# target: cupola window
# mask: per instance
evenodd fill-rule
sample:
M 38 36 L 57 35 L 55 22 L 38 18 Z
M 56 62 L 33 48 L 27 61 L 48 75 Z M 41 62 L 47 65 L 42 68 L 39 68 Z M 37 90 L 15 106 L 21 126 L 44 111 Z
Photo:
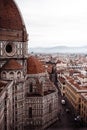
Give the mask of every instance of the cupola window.
M 13 79 L 14 77 L 14 73 L 12 72 L 10 72 L 10 79 Z

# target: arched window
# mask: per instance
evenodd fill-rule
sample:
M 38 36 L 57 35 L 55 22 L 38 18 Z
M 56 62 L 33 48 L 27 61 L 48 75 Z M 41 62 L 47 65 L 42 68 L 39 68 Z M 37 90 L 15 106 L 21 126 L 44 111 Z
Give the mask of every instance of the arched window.
M 17 78 L 20 78 L 21 77 L 21 73 L 20 70 L 17 74 Z
M 33 91 L 33 84 L 31 83 L 30 82 L 29 91 L 30 92 L 32 93 Z
M 13 79 L 14 77 L 14 73 L 12 72 L 10 72 L 10 79 Z
M 32 118 L 32 107 L 29 107 L 29 118 Z

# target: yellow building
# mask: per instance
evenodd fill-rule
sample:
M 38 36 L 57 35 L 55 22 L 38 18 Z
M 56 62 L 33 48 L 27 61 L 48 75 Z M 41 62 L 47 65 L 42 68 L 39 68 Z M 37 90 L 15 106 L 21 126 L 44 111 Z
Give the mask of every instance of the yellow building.
M 75 110 L 76 112 L 76 113 L 80 114 L 81 102 L 81 95 L 80 97 L 81 93 L 83 93 L 87 92 L 87 86 L 82 86 L 84 85 L 79 83 L 81 82 L 78 82 L 77 78 L 75 76 L 75 80 L 73 77 L 67 76 L 65 77 L 66 81 L 65 95 L 65 96 L 71 104 Z
M 87 93 L 82 93 L 81 96 L 81 105 L 80 114 L 84 122 L 85 121 L 87 124 Z

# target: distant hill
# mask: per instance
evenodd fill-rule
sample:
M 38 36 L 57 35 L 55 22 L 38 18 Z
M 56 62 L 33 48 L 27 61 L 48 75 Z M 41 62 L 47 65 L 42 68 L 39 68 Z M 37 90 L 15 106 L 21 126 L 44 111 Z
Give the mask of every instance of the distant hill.
M 79 47 L 74 47 L 60 46 L 57 46 L 53 47 L 46 47 L 48 48 L 44 47 L 39 47 L 33 48 L 29 48 L 29 52 L 32 53 L 30 52 L 37 53 L 87 53 L 87 46 Z

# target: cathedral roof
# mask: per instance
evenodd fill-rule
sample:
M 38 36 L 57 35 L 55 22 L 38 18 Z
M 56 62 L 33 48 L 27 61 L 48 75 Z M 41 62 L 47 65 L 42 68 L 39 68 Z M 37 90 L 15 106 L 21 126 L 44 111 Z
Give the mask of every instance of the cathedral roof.
M 5 63 L 2 67 L 2 69 L 7 70 L 16 70 L 24 68 L 22 66 L 22 65 L 15 60 L 13 59 L 9 59 L 11 60 L 7 61 L 7 63 Z
M 44 73 L 45 71 L 45 69 L 43 65 L 38 59 L 33 56 L 30 56 L 27 60 L 27 74 L 35 74 Z
M 0 0 L 0 28 L 7 29 L 19 30 L 23 29 L 23 22 L 19 11 L 14 1 L 12 0 Z

